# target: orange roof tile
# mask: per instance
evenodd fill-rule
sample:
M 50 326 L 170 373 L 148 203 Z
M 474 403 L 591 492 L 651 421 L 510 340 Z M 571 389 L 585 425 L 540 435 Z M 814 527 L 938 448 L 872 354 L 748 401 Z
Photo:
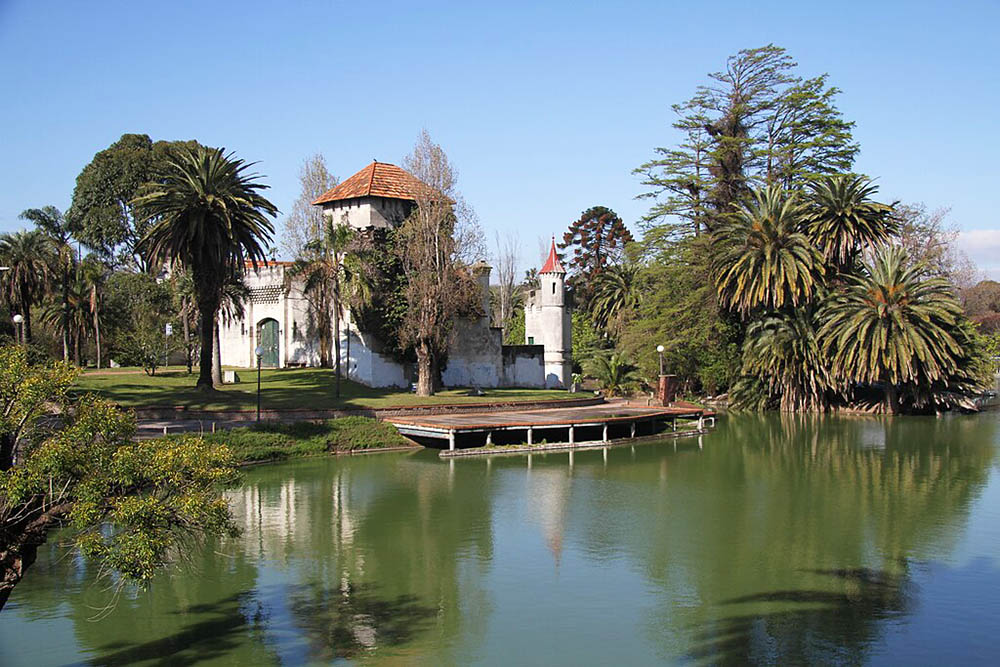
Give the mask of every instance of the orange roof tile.
M 423 189 L 428 187 L 407 171 L 395 165 L 374 161 L 352 176 L 313 201 L 314 205 L 343 200 L 371 196 L 415 201 L 418 193 Z
M 553 238 L 550 252 L 546 261 L 539 273 L 541 274 L 550 273 L 556 273 L 565 274 L 566 270 L 562 266 L 558 256 Z

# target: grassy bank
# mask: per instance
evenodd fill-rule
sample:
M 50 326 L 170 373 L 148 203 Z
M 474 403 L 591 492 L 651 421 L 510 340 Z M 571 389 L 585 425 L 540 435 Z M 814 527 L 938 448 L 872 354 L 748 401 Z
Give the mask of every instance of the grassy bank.
M 518 402 L 565 399 L 575 396 L 564 391 L 525 389 L 488 389 L 483 396 L 468 396 L 465 390 L 447 390 L 430 397 L 419 397 L 408 391 L 396 389 L 375 389 L 342 379 L 340 397 L 336 396 L 334 371 L 330 369 L 308 368 L 304 369 L 268 369 L 261 372 L 262 408 L 267 409 L 337 409 L 395 407 L 436 404 Z M 123 406 L 132 408 L 182 406 L 195 410 L 250 410 L 256 407 L 256 371 L 245 369 L 238 370 L 241 383 L 224 386 L 215 391 L 206 393 L 195 389 L 196 374 L 188 375 L 183 369 L 170 369 L 149 377 L 139 369 L 117 369 L 112 372 L 92 371 L 83 373 L 77 383 L 78 391 L 94 392 Z
M 291 458 L 329 453 L 346 453 L 412 446 L 411 442 L 402 437 L 391 424 L 362 417 L 347 417 L 317 423 L 303 422 L 267 422 L 204 435 L 204 439 L 209 442 L 227 445 L 241 462 L 279 461 Z

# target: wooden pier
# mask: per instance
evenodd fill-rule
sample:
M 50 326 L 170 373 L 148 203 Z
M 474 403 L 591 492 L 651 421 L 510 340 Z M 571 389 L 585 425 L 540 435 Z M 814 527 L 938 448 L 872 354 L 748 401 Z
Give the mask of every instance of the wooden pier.
M 569 446 L 608 442 L 624 438 L 646 437 L 663 431 L 676 431 L 679 420 L 695 421 L 699 431 L 708 423 L 714 425 L 715 413 L 693 405 L 641 406 L 622 402 L 583 407 L 542 409 L 481 413 L 427 415 L 386 419 L 404 435 L 429 444 L 446 445 L 448 450 L 471 447 L 486 447 L 508 444 L 560 443 Z

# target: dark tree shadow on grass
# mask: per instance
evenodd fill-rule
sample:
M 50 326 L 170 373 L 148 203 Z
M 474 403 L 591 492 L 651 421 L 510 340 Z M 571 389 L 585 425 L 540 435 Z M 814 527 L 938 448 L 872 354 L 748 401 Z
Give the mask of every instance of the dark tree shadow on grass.
M 812 570 L 807 572 L 833 578 L 838 584 L 830 590 L 787 590 L 771 591 L 724 600 L 721 605 L 775 605 L 776 610 L 727 616 L 699 628 L 695 636 L 695 645 L 687 657 L 699 664 L 856 664 L 864 662 L 867 650 L 878 637 L 882 620 L 907 613 L 913 605 L 913 586 L 905 570 L 900 574 L 863 568 L 854 569 Z

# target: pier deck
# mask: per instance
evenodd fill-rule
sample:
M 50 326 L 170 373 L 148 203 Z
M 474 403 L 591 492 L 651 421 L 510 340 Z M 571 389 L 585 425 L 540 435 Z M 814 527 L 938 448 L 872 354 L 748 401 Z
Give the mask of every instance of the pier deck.
M 418 438 L 447 441 L 449 450 L 454 450 L 461 439 L 464 446 L 489 446 L 495 444 L 495 440 L 531 444 L 540 438 L 557 438 L 571 445 L 580 442 L 606 442 L 612 437 L 635 437 L 652 433 L 668 424 L 674 430 L 679 419 L 696 419 L 700 429 L 707 418 L 714 424 L 715 413 L 695 406 L 641 406 L 622 402 L 582 407 L 541 409 L 484 413 L 448 414 L 393 418 L 387 419 L 404 435 Z

